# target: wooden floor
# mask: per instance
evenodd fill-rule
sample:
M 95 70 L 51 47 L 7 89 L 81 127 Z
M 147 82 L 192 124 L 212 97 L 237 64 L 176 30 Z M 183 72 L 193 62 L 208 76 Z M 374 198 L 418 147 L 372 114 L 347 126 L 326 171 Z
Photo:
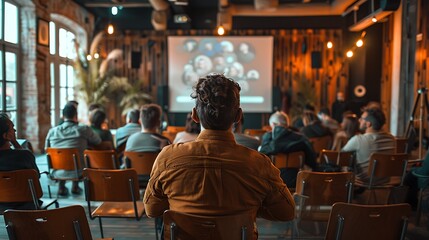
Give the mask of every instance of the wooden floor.
M 156 238 L 154 226 L 154 219 L 143 217 L 140 221 L 121 219 L 103 219 L 104 233 L 105 237 L 114 237 L 115 240 L 129 240 L 140 239 L 155 240 Z M 259 239 L 290 239 L 290 223 L 284 222 L 273 222 L 262 219 L 257 219 L 257 223 L 259 235 Z M 422 227 L 415 227 L 413 223 L 414 219 L 411 219 L 408 230 L 407 239 L 412 240 L 429 239 L 429 229 Z M 325 229 L 323 224 L 319 235 L 314 234 L 313 224 L 303 224 L 301 231 L 300 239 L 323 239 Z M 83 195 L 78 196 L 73 195 L 59 199 L 60 207 L 72 205 L 82 205 L 86 210 L 86 203 Z M 98 220 L 89 220 L 91 231 L 94 238 L 100 238 L 100 232 L 98 224 Z M 8 239 L 4 224 L 4 219 L 0 216 L 0 240 Z M 45 156 L 39 156 L 36 160 L 41 172 L 47 169 Z M 44 174 L 41 179 L 44 196 L 48 197 L 47 188 L 48 180 Z M 53 190 L 53 194 L 56 195 L 57 185 L 50 188 Z M 423 223 L 421 226 L 429 225 L 427 223 Z M 70 183 L 68 183 L 68 187 L 70 188 Z

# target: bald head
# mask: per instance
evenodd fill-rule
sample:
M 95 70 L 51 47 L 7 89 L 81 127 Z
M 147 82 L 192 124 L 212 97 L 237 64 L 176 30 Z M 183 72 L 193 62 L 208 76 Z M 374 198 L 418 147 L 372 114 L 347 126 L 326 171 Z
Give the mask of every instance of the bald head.
M 289 118 L 287 114 L 283 112 L 279 111 L 277 111 L 270 116 L 269 123 L 273 130 L 275 126 L 289 127 Z

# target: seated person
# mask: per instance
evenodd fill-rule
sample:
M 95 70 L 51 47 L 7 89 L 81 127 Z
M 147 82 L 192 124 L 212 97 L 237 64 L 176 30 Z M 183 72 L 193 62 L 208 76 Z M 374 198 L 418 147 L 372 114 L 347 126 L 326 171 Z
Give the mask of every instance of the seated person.
M 254 150 L 258 150 L 259 145 L 260 147 L 260 143 L 259 139 L 253 136 L 251 136 L 247 134 L 242 133 L 242 127 L 244 123 L 244 116 L 242 116 L 240 121 L 233 124 L 233 131 L 235 140 L 237 143 L 238 144 L 245 146 Z
M 329 109 L 325 107 L 326 108 L 321 108 L 318 114 L 318 117 L 322 123 L 322 125 L 326 127 L 331 131 L 332 135 L 335 135 L 339 128 L 339 125 L 337 121 L 331 117 Z
M 107 120 L 107 116 L 105 112 L 101 109 L 95 109 L 91 116 L 90 120 L 91 124 L 91 128 L 101 139 L 104 145 L 103 147 L 107 149 L 114 149 L 113 146 L 113 138 L 111 133 L 109 130 L 103 129 L 103 124 L 105 124 Z
M 165 146 L 170 144 L 170 140 L 167 138 L 159 134 L 158 132 L 160 128 L 161 120 L 161 109 L 159 105 L 153 104 L 146 104 L 141 107 L 140 111 L 140 115 L 142 131 L 137 133 L 132 134 L 128 139 L 126 145 L 125 151 L 138 152 L 159 152 Z
M 124 144 L 125 144 L 129 137 L 131 135 L 135 133 L 141 132 L 141 126 L 139 122 L 140 112 L 139 110 L 135 109 L 128 111 L 126 118 L 126 125 L 117 129 L 116 132 L 116 147 L 118 148 Z
M 144 195 L 145 211 L 149 217 L 161 217 L 165 210 L 169 209 L 185 213 L 206 216 L 218 216 L 231 215 L 244 212 L 249 212 L 256 222 L 256 217 L 279 221 L 289 221 L 294 218 L 295 204 L 289 191 L 279 176 L 279 170 L 274 167 L 268 157 L 246 147 L 236 144 L 232 131 L 232 123 L 240 120 L 241 112 L 239 96 L 240 87 L 237 83 L 221 74 L 211 74 L 199 79 L 192 96 L 196 101 L 196 105 L 192 112 L 192 117 L 196 122 L 201 123 L 202 130 L 196 140 L 180 144 L 173 144 L 164 148 L 158 156 L 154 164 L 149 182 Z
M 193 121 L 190 112 L 187 116 L 185 127 L 185 131 L 182 131 L 177 133 L 173 142 L 173 143 L 186 142 L 192 141 L 196 139 L 200 132 L 201 131 L 200 124 L 197 123 Z
M 322 122 L 318 119 L 317 115 L 312 112 L 305 112 L 302 117 L 304 126 L 300 131 L 303 134 L 308 138 L 314 138 L 326 136 L 332 136 L 330 129 L 324 126 L 323 126 Z
M 317 164 L 315 161 L 315 154 L 311 144 L 305 136 L 288 128 L 289 124 L 289 118 L 286 113 L 277 111 L 271 115 L 269 121 L 270 125 L 273 130 L 264 134 L 262 138 L 262 142 L 259 151 L 267 155 L 273 155 L 279 153 L 288 153 L 302 151 L 305 153 L 305 158 L 304 163 L 312 169 L 317 169 Z M 280 169 L 280 175 L 287 186 L 295 188 L 298 169 Z
M 101 138 L 88 126 L 78 124 L 77 110 L 75 106 L 67 103 L 63 110 L 64 122 L 60 125 L 49 130 L 45 142 L 45 148 L 51 147 L 54 148 L 79 148 L 79 157 L 81 166 L 85 166 L 83 154 L 84 150 L 88 148 L 89 145 L 99 145 L 101 142 Z M 75 171 L 60 170 L 56 170 L 51 173 L 60 178 L 75 177 Z M 59 185 L 58 194 L 62 196 L 68 196 L 68 190 L 65 186 L 65 180 L 60 180 Z M 72 187 L 72 194 L 79 194 L 83 191 L 79 186 L 77 181 L 74 181 Z
M 39 174 L 39 170 L 37 166 L 35 161 L 35 157 L 31 151 L 22 148 L 16 140 L 14 124 L 5 113 L 0 113 L 0 171 L 11 171 L 25 169 L 35 169 Z M 10 203 L 0 203 L 0 211 L 1 213 L 7 209 L 36 209 L 33 202 L 24 203 L 20 202 Z M 13 150 L 11 147 L 12 144 Z
M 357 134 L 360 134 L 359 128 L 359 124 L 357 116 L 354 114 L 350 114 L 344 116 L 342 121 L 340 125 L 341 127 L 339 131 L 335 134 L 332 150 L 340 151 L 343 146 L 347 143 L 350 138 Z
M 406 202 L 410 204 L 413 209 L 417 209 L 418 199 L 418 194 L 419 190 L 418 185 L 418 177 L 413 174 L 414 173 L 415 173 L 420 175 L 429 176 L 429 153 L 428 151 L 424 159 L 421 167 L 413 167 L 410 172 L 407 173 L 404 179 L 404 185 L 409 187 L 406 199 Z M 429 182 L 429 179 L 425 180 Z

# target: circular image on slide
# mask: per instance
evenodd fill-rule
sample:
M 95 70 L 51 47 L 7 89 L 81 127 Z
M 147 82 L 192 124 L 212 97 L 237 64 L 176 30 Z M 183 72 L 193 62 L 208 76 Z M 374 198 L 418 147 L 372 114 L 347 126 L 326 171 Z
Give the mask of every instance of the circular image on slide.
M 243 80 L 240 80 L 236 82 L 239 84 L 239 85 L 241 89 L 241 94 L 247 93 L 248 92 L 250 87 L 249 88 L 249 83 L 247 81 Z
M 225 59 L 226 63 L 231 64 L 232 64 L 237 61 L 237 55 L 234 53 L 224 53 L 223 56 Z
M 215 39 L 203 38 L 199 43 L 199 44 L 198 48 L 201 53 L 209 57 L 211 57 L 220 52 L 221 48 L 217 41 Z
M 227 66 L 227 63 L 224 57 L 225 56 L 217 56 L 213 58 L 214 71 L 218 73 L 224 73 Z
M 246 75 L 248 81 L 249 80 L 258 80 L 260 77 L 260 75 L 258 71 L 254 69 L 250 70 L 249 70 Z
M 200 76 L 205 75 L 210 72 L 212 71 L 213 65 L 213 64 L 210 58 L 204 55 L 198 55 L 194 60 L 194 68 L 196 73 Z
M 229 41 L 221 41 L 220 44 L 221 48 L 223 53 L 232 53 L 234 51 L 234 47 L 232 43 Z
M 192 70 L 190 71 L 184 71 L 182 75 L 182 81 L 185 85 L 190 86 L 192 86 L 196 84 L 198 80 L 199 76 Z
M 185 51 L 186 52 L 194 52 L 197 48 L 197 42 L 195 40 L 191 39 L 188 39 L 184 41 L 183 48 Z
M 226 75 L 231 78 L 235 80 L 238 80 L 243 78 L 244 74 L 244 68 L 242 64 L 238 62 L 234 62 L 231 66 L 227 68 Z
M 237 53 L 239 61 L 241 62 L 248 63 L 254 60 L 255 56 L 255 51 L 252 45 L 248 44 L 250 43 L 243 42 L 238 45 L 238 49 Z

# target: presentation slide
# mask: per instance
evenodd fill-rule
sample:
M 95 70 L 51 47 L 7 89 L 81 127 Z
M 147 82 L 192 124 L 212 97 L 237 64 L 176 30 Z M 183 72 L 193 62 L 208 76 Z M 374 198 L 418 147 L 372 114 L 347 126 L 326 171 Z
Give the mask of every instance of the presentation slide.
M 195 101 L 190 96 L 193 87 L 200 77 L 213 72 L 222 73 L 236 81 L 241 87 L 241 95 L 240 102 L 244 112 L 272 112 L 272 80 L 273 58 L 273 36 L 219 37 L 170 36 L 168 42 L 169 112 L 190 112 L 195 105 Z

